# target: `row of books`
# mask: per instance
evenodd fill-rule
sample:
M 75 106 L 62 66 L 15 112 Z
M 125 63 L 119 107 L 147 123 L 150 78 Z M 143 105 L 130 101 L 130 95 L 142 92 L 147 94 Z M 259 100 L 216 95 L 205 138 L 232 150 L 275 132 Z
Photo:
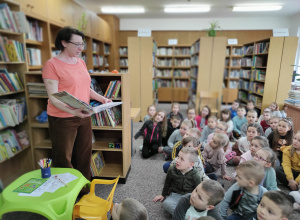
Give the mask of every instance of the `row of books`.
M 120 61 L 120 66 L 128 66 L 128 59 L 126 58 L 121 58 Z
M 300 107 L 300 91 L 298 90 L 290 90 L 288 94 L 288 99 L 287 99 L 283 102 L 290 105 L 293 105 L 297 107 Z
M 256 69 L 252 71 L 251 78 L 253 80 L 264 81 L 266 76 L 266 71 L 264 70 L 258 70 Z
M 42 42 L 43 40 L 43 28 L 39 25 L 39 21 L 37 20 L 27 20 L 29 28 L 29 30 L 25 35 L 25 39 L 29 39 L 30 40 Z
M 123 68 L 119 70 L 119 73 L 128 73 L 128 69 L 123 69 Z
M 265 53 L 267 53 L 269 49 L 269 42 L 264 42 L 256 44 L 254 46 L 254 54 Z
M 111 80 L 108 86 L 104 95 L 105 97 L 110 98 L 118 98 L 121 91 L 120 92 L 121 88 L 121 81 L 117 80 L 113 80 L 112 82 Z
M 232 54 L 230 55 L 237 56 L 243 55 L 243 48 L 241 47 L 233 47 L 232 50 Z
M 120 47 L 119 50 L 119 55 L 123 56 L 127 56 L 128 54 L 128 48 L 126 47 Z
M 15 40 L 9 39 L 0 35 L 0 61 L 9 62 L 25 62 L 24 48 L 24 44 L 19 42 Z
M 252 65 L 252 58 L 245 57 L 241 59 L 241 66 L 247 67 L 251 67 Z
M 196 78 L 197 78 L 198 74 L 198 66 L 193 66 L 191 69 L 191 75 L 189 76 Z
M 105 161 L 103 155 L 104 154 L 100 151 L 97 151 L 92 154 L 90 169 L 92 178 L 93 177 L 98 176 L 99 176 L 105 165 Z
M 174 66 L 182 66 L 186 67 L 187 66 L 191 66 L 191 60 L 189 59 L 174 59 Z
M 190 76 L 190 72 L 192 71 L 188 70 L 184 70 L 176 69 L 175 71 L 174 69 L 173 76 L 176 77 L 189 77 Z
M 172 48 L 168 47 L 159 47 L 158 49 L 157 47 L 156 54 L 158 56 L 172 56 L 173 52 Z
M 110 54 L 110 45 L 106 44 L 104 44 L 104 54 Z
M 197 81 L 193 79 L 191 79 L 191 88 L 192 90 L 196 90 L 197 88 Z
M 17 133 L 14 129 L 7 129 L 7 130 L 0 132 L 0 162 L 1 162 L 10 158 L 14 156 L 17 152 L 22 150 L 23 148 Z
M 3 94 L 11 92 L 19 91 L 24 89 L 24 87 L 19 77 L 18 73 L 15 72 L 13 73 L 8 72 L 6 68 L 2 68 L 1 70 L 0 68 L 0 94 Z
M 43 84 L 45 83 L 29 82 L 27 84 L 28 91 L 30 96 L 31 95 L 48 96 L 45 85 Z
M 200 47 L 200 41 L 198 41 L 194 43 L 191 47 L 190 54 L 199 53 Z
M 240 70 L 240 77 L 250 79 L 251 74 L 251 70 Z
M 27 47 L 26 52 L 28 63 L 28 65 L 33 66 L 38 66 L 42 65 L 42 63 L 41 50 L 37 48 L 28 48 Z
M 158 69 L 154 68 L 154 77 L 171 77 L 172 73 L 171 69 Z
M 255 67 L 262 67 L 266 66 L 267 62 L 267 57 L 255 56 L 254 56 L 253 60 L 253 64 L 251 64 Z
M 190 48 L 186 47 L 182 47 L 184 48 L 175 48 L 174 51 L 174 55 L 178 56 L 181 55 L 190 55 Z
M 159 79 L 155 82 L 157 82 L 157 87 L 171 87 L 172 85 L 172 81 L 168 80 L 163 80 Z
M 240 80 L 239 83 L 239 87 L 240 89 L 249 90 L 249 82 L 244 80 Z
M 99 55 L 93 55 L 93 66 L 103 66 L 104 60 L 103 56 Z
M 1 99 L 0 102 L 0 128 L 13 127 L 23 122 L 26 115 L 26 107 L 25 100 L 7 99 Z
M 234 89 L 238 88 L 239 83 L 237 82 L 239 81 L 229 81 L 229 88 Z
M 117 107 L 113 107 L 109 109 L 105 109 L 105 110 L 95 114 L 94 113 L 91 117 L 93 127 L 94 126 L 110 126 L 114 127 L 122 122 L 122 114 L 121 110 Z M 97 105 L 97 102 L 96 105 L 92 102 L 91 104 L 93 107 Z
M 232 78 L 239 78 L 240 72 L 240 70 L 231 70 L 229 76 Z M 225 72 L 224 70 L 224 77 L 228 77 L 228 72 L 227 68 Z
M 1 5 L 0 3 L 0 29 L 2 29 L 14 32 L 23 33 L 28 32 L 28 27 L 26 24 L 26 18 L 24 13 L 20 11 L 11 11 L 9 7 L 6 3 L 2 3 Z
M 185 88 L 189 87 L 189 81 L 187 80 L 173 80 L 173 84 L 175 88 Z
M 155 60 L 156 64 L 156 66 L 167 66 L 171 67 L 172 65 L 172 59 L 162 59 L 156 58 L 156 62 Z
M 92 45 L 92 49 L 93 53 L 97 53 L 97 55 L 100 51 L 100 44 L 95 42 L 93 42 Z
M 251 91 L 260 95 L 263 95 L 264 91 L 264 84 L 254 82 L 250 82 L 250 89 Z
M 191 57 L 191 65 L 193 66 L 198 65 L 199 61 L 198 55 L 195 55 Z

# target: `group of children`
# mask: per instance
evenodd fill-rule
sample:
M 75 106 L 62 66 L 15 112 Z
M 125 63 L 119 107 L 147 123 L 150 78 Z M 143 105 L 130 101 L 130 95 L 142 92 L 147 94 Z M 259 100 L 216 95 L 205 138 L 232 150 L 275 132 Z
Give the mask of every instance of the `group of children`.
M 142 157 L 148 158 L 157 153 L 163 153 L 166 160 L 170 160 L 163 165 L 163 170 L 167 173 L 165 183 L 161 195 L 156 196 L 153 201 L 162 201 L 164 209 L 172 215 L 174 219 L 197 219 L 203 216 L 211 216 L 217 219 L 287 219 L 293 208 L 299 210 L 300 198 L 299 186 L 300 176 L 300 131 L 294 134 L 292 120 L 286 117 L 287 107 L 280 113 L 276 103 L 271 103 L 269 107 L 265 109 L 259 118 L 252 101 L 247 102 L 247 107 L 239 105 L 239 101 L 235 101 L 230 109 L 222 109 L 219 119 L 212 115 L 209 106 L 204 106 L 198 116 L 194 108 L 188 108 L 186 120 L 180 113 L 180 103 L 173 103 L 169 115 L 162 111 L 156 111 L 154 106 L 149 106 L 142 128 L 134 135 L 134 140 L 143 135 Z M 222 178 L 228 180 L 232 179 L 226 172 L 227 164 L 236 166 L 236 171 L 233 175 L 237 181 L 225 193 L 223 187 L 217 180 L 216 171 L 220 169 Z M 292 191 L 288 196 L 277 188 L 277 181 L 281 184 L 289 187 Z M 230 207 L 232 215 L 228 216 L 227 212 Z M 220 203 L 219 210 L 214 208 Z

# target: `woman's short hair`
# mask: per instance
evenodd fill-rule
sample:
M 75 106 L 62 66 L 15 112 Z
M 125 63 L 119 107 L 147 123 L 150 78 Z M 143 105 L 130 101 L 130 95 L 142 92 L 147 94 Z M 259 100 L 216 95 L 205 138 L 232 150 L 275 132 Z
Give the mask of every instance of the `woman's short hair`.
M 63 28 L 57 33 L 57 35 L 55 41 L 55 47 L 59 50 L 63 51 L 64 49 L 64 47 L 61 42 L 63 40 L 67 42 L 69 42 L 72 37 L 73 33 L 74 35 L 78 35 L 81 36 L 84 40 L 84 33 L 78 30 L 68 26 Z

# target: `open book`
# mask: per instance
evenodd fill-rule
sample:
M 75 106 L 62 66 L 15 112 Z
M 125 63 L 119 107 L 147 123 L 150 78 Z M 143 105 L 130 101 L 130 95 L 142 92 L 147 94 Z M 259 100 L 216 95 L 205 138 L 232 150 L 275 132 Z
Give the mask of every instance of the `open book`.
M 67 92 L 65 91 L 60 91 L 62 92 L 54 93 L 51 95 L 53 96 L 62 102 L 66 104 L 70 107 L 75 109 L 79 108 L 83 108 L 83 111 L 91 113 L 97 113 L 109 108 L 122 104 L 124 102 L 112 102 L 93 107 L 90 105 L 79 99 L 78 99 Z

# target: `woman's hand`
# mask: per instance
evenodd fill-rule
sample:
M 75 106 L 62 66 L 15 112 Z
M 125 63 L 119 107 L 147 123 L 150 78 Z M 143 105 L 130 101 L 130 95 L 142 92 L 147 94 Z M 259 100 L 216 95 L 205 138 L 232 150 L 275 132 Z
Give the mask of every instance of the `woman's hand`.
M 104 98 L 102 102 L 104 104 L 112 102 L 112 100 L 110 99 Z
M 83 108 L 79 108 L 81 109 L 74 109 L 74 115 L 80 118 L 90 117 L 93 113 L 83 111 Z

